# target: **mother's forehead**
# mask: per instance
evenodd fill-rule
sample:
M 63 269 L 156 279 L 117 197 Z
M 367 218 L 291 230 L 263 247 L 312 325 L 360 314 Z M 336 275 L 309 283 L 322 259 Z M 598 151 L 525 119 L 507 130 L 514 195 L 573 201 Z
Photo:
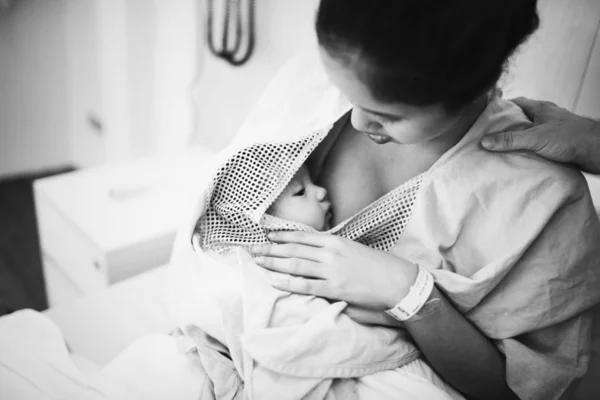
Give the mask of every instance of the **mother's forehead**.
M 360 51 L 350 49 L 342 55 L 334 54 L 325 49 L 320 49 L 321 60 L 325 71 L 331 84 L 337 88 L 348 100 L 354 106 L 369 111 L 382 114 L 390 114 L 400 116 L 414 114 L 422 112 L 425 107 L 418 107 L 403 103 L 382 101 L 376 98 L 363 77 L 371 73 L 373 69 Z
M 330 83 L 338 89 L 348 100 L 354 106 L 375 114 L 383 114 L 394 115 L 400 117 L 405 117 L 413 115 L 424 114 L 437 113 L 440 107 L 435 105 L 429 106 L 416 106 L 408 104 L 396 102 L 387 102 L 379 100 L 374 97 L 364 79 L 361 79 L 361 74 L 367 74 L 370 67 L 360 52 L 349 49 L 348 53 L 340 58 L 337 54 L 333 55 L 322 47 L 320 51 L 322 62 Z

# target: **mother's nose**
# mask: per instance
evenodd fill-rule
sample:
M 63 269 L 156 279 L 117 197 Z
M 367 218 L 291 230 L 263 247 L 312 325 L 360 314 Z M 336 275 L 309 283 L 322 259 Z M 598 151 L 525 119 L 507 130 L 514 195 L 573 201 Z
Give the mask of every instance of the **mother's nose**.
M 359 131 L 372 133 L 376 133 L 380 129 L 382 128 L 381 124 L 373 120 L 369 115 L 369 114 L 359 108 L 356 107 L 352 109 L 351 120 L 353 127 Z

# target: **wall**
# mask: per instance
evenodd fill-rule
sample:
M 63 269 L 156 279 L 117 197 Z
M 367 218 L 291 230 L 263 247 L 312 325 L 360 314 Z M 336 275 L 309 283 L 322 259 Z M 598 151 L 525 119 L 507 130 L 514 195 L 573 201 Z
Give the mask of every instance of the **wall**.
M 196 33 L 200 0 L 11 0 L 6 7 L 0 7 L 0 177 L 69 164 L 90 166 L 176 151 L 187 146 L 191 133 L 194 106 L 191 101 L 191 90 L 201 49 Z
M 77 165 L 86 166 L 122 161 L 169 152 L 184 147 L 191 132 L 192 108 L 189 91 L 194 77 L 199 52 L 196 38 L 197 4 L 196 0 L 132 0 L 90 1 L 70 0 L 68 32 L 72 91 L 71 138 L 73 159 Z M 102 128 L 90 123 L 89 117 L 97 118 Z
M 600 64 L 592 65 L 590 61 L 594 44 L 598 41 L 600 21 L 600 0 L 538 0 L 538 7 L 541 20 L 540 28 L 518 52 L 514 58 L 508 76 L 504 78 L 505 83 L 504 92 L 506 97 L 526 96 L 552 101 L 570 110 L 600 117 L 600 104 L 591 105 L 588 100 L 589 84 L 583 80 L 600 76 Z
M 195 107 L 192 101 L 192 90 L 202 52 L 202 44 L 197 34 L 199 14 L 203 1 L 191 0 L 120 0 L 85 2 L 70 0 L 70 52 L 73 56 L 72 65 L 74 81 L 71 86 L 75 94 L 72 127 L 72 153 L 78 165 L 87 166 L 121 161 L 154 155 L 168 154 L 182 150 L 188 145 L 192 131 Z M 92 128 L 87 119 L 90 114 L 98 117 L 102 124 L 102 132 Z
M 600 119 L 600 1 L 595 4 L 595 9 L 598 19 L 593 43 L 594 45 L 588 59 L 584 72 L 582 81 L 580 82 L 579 91 L 574 110 L 578 113 Z
M 283 62 L 300 46 L 314 38 L 313 21 L 318 0 L 256 0 L 256 50 L 248 64 L 237 69 L 210 55 L 205 43 L 206 0 L 121 0 L 86 2 L 71 0 L 69 8 L 69 38 L 71 59 L 72 121 L 72 153 L 77 164 L 86 166 L 147 156 L 177 153 L 193 143 L 219 149 L 230 140 L 267 83 Z M 91 127 L 88 121 L 90 114 L 102 121 L 102 133 Z
M 70 161 L 69 143 L 67 50 L 65 30 L 65 3 L 58 0 L 20 0 L 11 2 L 10 7 L 0 7 L 0 176 L 16 174 L 27 171 L 63 165 Z
M 101 76 L 101 55 L 99 51 L 100 40 L 99 21 L 97 17 L 97 1 L 63 1 L 66 9 L 66 37 L 68 53 L 67 64 L 69 82 L 69 127 L 68 136 L 71 161 L 77 165 L 96 165 L 104 162 L 106 153 L 105 134 L 105 126 L 103 116 L 102 98 L 103 88 Z
M 202 75 L 203 49 L 204 45 L 202 36 L 198 34 L 203 25 L 202 11 L 205 0 L 154 0 L 155 6 L 157 35 L 154 54 L 151 62 L 155 67 L 153 111 L 155 115 L 155 124 L 154 141 L 156 154 L 168 154 L 175 153 L 187 147 L 189 143 L 197 111 L 193 100 L 192 91 L 195 81 Z
M 256 49 L 254 55 L 246 65 L 236 68 L 211 56 L 205 46 L 202 70 L 202 77 L 195 90 L 198 101 L 198 127 L 194 143 L 208 146 L 216 150 L 227 144 L 243 121 L 250 108 L 256 101 L 264 88 L 286 59 L 293 55 L 296 50 L 315 40 L 314 25 L 314 17 L 319 0 L 256 0 Z

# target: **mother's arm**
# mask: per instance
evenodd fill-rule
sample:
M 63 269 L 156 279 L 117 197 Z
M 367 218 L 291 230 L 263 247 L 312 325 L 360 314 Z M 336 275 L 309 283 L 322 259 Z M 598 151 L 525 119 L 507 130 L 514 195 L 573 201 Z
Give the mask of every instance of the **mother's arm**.
M 519 398 L 509 389 L 505 375 L 505 362 L 503 356 L 492 342 L 454 308 L 441 291 L 435 287 L 429 299 L 440 298 L 440 307 L 433 313 L 424 318 L 405 322 L 405 326 L 435 370 L 451 384 L 470 398 L 479 399 L 515 399 Z
M 381 312 L 392 307 L 407 294 L 416 277 L 416 265 L 391 254 L 375 250 L 350 240 L 334 236 L 302 232 L 277 232 L 272 240 L 282 244 L 257 246 L 253 252 L 263 256 L 256 259 L 257 263 L 272 271 L 291 275 L 275 274 L 273 284 L 278 289 L 301 294 L 307 294 L 345 301 L 353 305 Z M 404 323 L 435 370 L 453 386 L 471 398 L 494 399 L 505 399 L 516 398 L 506 384 L 504 359 L 497 348 L 453 307 L 440 291 L 434 288 L 430 298 L 440 298 L 440 305 L 435 313 L 419 320 Z

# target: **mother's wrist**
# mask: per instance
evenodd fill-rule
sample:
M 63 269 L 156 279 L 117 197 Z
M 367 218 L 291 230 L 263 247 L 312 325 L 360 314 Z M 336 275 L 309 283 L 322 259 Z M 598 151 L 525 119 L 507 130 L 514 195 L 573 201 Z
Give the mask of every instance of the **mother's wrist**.
M 385 310 L 391 309 L 393 307 L 409 294 L 411 287 L 415 282 L 417 278 L 419 270 L 417 264 L 409 263 L 405 263 L 408 265 L 400 265 L 393 275 L 390 273 L 388 286 L 389 290 L 384 303 Z
M 427 301 L 415 315 L 404 323 L 412 324 L 414 322 L 422 320 L 427 319 L 432 316 L 439 313 L 443 307 L 443 298 L 440 293 L 438 288 L 434 285 L 433 289 Z
M 408 321 L 416 317 L 423 307 L 427 304 L 434 289 L 434 282 L 433 275 L 426 269 L 420 266 L 416 266 L 417 273 L 414 281 L 407 292 L 399 301 L 395 303 L 386 310 L 387 314 L 400 321 Z M 433 305 L 433 303 L 428 304 Z

